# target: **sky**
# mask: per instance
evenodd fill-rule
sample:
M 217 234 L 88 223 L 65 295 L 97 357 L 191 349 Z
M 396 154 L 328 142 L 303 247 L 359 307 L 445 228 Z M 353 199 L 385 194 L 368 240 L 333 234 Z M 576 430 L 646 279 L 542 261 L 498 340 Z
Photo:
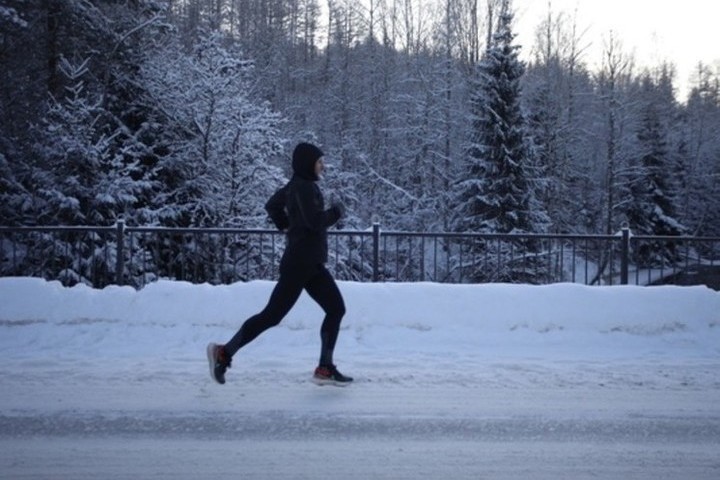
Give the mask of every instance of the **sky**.
M 610 32 L 619 39 L 625 52 L 634 55 L 638 67 L 657 65 L 667 60 L 675 64 L 677 68 L 676 84 L 679 98 L 686 98 L 690 77 L 700 61 L 708 65 L 720 65 L 720 2 L 709 0 L 514 0 L 513 5 L 516 10 L 517 42 L 524 45 L 534 44 L 535 28 L 546 15 L 549 1 L 554 11 L 568 12 L 571 16 L 576 9 L 580 31 L 587 30 L 583 38 L 588 46 L 585 60 L 592 70 L 600 66 L 603 46 Z M 524 55 L 530 55 L 529 49 L 524 49 Z
M 81 285 L 70 288 L 37 278 L 0 278 L 0 470 L 6 478 L 40 479 L 55 478 L 125 480 L 144 478 L 175 480 L 222 477 L 250 480 L 341 478 L 349 480 L 433 478 L 515 480 L 592 480 L 683 478 L 717 480 L 720 469 L 720 293 L 701 286 L 618 286 L 400 283 L 339 283 L 347 308 L 334 357 L 340 370 L 356 379 L 345 388 L 315 386 L 310 379 L 319 351 L 322 311 L 305 293 L 281 325 L 264 333 L 236 355 L 222 387 L 211 380 L 204 349 L 209 342 L 225 343 L 247 317 L 263 308 L 275 283 L 258 281 L 217 286 L 162 280 L 140 289 L 112 286 L 100 290 Z

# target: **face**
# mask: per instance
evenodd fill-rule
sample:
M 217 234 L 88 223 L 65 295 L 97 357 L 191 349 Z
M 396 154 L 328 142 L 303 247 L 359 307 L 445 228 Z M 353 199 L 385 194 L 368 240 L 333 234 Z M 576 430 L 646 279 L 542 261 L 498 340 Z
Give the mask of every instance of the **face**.
M 314 171 L 317 177 L 319 178 L 324 169 L 324 164 L 323 157 L 320 157 L 315 163 L 314 167 Z

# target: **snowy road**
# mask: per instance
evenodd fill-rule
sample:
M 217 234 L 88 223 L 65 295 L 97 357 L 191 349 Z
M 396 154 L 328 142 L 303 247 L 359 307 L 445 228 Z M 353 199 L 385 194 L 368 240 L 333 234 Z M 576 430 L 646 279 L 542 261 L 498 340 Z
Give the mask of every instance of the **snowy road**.
M 677 365 L 587 364 L 543 366 L 519 362 L 478 367 L 459 384 L 421 379 L 360 380 L 349 388 L 317 387 L 290 364 L 277 366 L 272 383 L 250 374 L 236 373 L 235 382 L 221 387 L 207 382 L 200 365 L 178 374 L 166 373 L 156 382 L 132 371 L 109 370 L 110 378 L 102 379 L 92 367 L 60 365 L 31 368 L 29 376 L 4 373 L 0 376 L 5 391 L 0 402 L 0 470 L 4 479 L 72 478 L 77 479 L 195 479 L 218 475 L 247 479 L 323 478 L 376 479 L 433 478 L 474 479 L 618 479 L 717 479 L 720 475 L 720 386 L 715 382 L 714 366 L 702 363 Z M 496 378 L 504 369 L 514 372 L 512 386 L 484 385 L 481 379 Z M 633 372 L 645 372 L 644 382 L 639 385 Z M 648 370 L 658 372 L 655 378 L 647 376 Z M 591 379 L 607 379 L 593 386 Z
M 349 441 L 223 441 L 201 442 L 179 439 L 153 439 L 124 437 L 112 439 L 49 439 L 39 445 L 26 441 L 1 441 L 4 478 L 23 479 L 33 478 L 92 479 L 194 479 L 217 478 L 264 479 L 415 479 L 419 478 L 440 479 L 673 479 L 716 480 L 718 476 L 717 448 L 700 444 L 692 444 L 670 447 L 664 444 L 609 443 L 505 442 L 461 441 L 443 442 L 388 439 Z M 14 456 L 12 465 L 4 460 L 9 454 Z

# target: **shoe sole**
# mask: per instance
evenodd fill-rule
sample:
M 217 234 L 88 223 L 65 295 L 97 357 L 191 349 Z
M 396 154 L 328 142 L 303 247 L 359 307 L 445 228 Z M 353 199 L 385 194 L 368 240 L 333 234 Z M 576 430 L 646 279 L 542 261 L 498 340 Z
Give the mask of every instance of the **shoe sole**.
M 312 380 L 316 385 L 321 386 L 326 386 L 328 385 L 340 387 L 346 387 L 353 382 L 352 381 L 346 382 L 340 382 L 332 379 L 324 378 L 313 376 Z
M 223 383 L 221 382 L 215 377 L 214 372 L 215 361 L 214 352 L 215 349 L 218 345 L 214 343 L 209 343 L 206 349 L 207 356 L 209 365 L 209 372 L 212 379 L 217 383 L 222 385 Z

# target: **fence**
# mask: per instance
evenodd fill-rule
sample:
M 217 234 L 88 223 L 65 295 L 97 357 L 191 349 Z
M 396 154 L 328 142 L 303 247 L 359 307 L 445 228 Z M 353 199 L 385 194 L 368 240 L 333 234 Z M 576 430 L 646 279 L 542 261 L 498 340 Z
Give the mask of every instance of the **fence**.
M 357 281 L 423 281 L 460 283 L 503 282 L 542 284 L 561 282 L 608 285 L 621 284 L 651 284 L 690 268 L 720 265 L 720 237 L 633 236 L 627 228 L 616 235 L 529 235 L 382 231 L 378 224 L 365 231 L 333 230 L 329 232 L 329 268 L 338 279 Z M 122 221 L 111 227 L 0 227 L 0 276 L 32 276 L 61 281 L 65 285 L 83 283 L 96 287 L 114 284 L 140 287 L 161 278 L 202 283 L 221 284 L 258 279 L 276 279 L 285 235 L 274 230 L 219 228 L 210 229 L 141 227 L 126 226 Z

